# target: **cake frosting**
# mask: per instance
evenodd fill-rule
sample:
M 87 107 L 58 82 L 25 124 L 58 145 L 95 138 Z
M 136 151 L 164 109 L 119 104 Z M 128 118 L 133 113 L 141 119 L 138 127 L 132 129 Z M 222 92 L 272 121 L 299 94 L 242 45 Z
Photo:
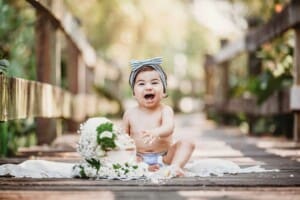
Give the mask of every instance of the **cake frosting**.
M 114 125 L 108 118 L 99 117 L 97 118 L 90 118 L 80 126 L 79 132 L 80 136 L 77 149 L 78 153 L 82 156 L 83 160 L 78 164 L 75 165 L 73 169 L 73 175 L 77 177 L 88 178 L 92 177 L 95 178 L 118 178 L 139 177 L 146 175 L 148 166 L 143 163 L 136 163 L 136 147 L 133 139 L 128 134 L 123 132 Z

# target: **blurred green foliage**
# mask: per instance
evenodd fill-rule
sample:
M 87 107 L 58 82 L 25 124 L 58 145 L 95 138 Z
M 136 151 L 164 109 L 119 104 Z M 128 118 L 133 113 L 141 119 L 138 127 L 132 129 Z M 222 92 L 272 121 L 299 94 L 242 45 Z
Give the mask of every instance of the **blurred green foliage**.
M 34 44 L 34 12 L 25 1 L 21 1 L 11 0 L 0 0 L 0 59 L 4 58 L 10 61 L 10 65 L 7 71 L 8 75 L 18 77 L 34 80 L 36 78 L 35 67 Z
M 0 75 L 1 73 L 6 75 L 7 73 L 7 69 L 9 65 L 9 64 L 8 60 L 4 59 L 0 59 Z
M 279 12 L 291 1 L 289 0 L 269 0 L 265 1 L 249 0 L 230 0 L 233 2 L 240 2 L 246 5 L 247 7 L 247 18 L 254 18 L 258 20 L 259 24 L 256 25 L 260 25 L 267 22 L 274 14 L 274 13 Z
M 289 88 L 293 82 L 292 72 L 293 66 L 293 61 L 292 57 L 293 53 L 293 45 L 291 41 L 295 38 L 292 32 L 288 32 L 281 37 L 276 39 L 270 43 L 263 46 L 257 53 L 257 58 L 262 59 L 262 71 L 259 75 L 255 76 L 251 75 L 247 78 L 243 78 L 236 82 L 232 87 L 230 93 L 231 96 L 237 97 L 245 95 L 245 93 L 249 93 L 257 97 L 257 103 L 260 105 L 269 97 L 273 94 L 285 88 Z
M 37 141 L 35 133 L 35 125 L 33 121 L 34 120 L 13 120 L 15 121 L 10 121 L 8 124 L 8 137 L 7 135 L 8 143 L 8 150 L 7 155 L 10 156 L 14 156 L 17 152 L 19 147 L 29 147 L 35 144 L 36 144 Z
M 293 65 L 294 34 L 291 30 L 270 42 L 263 45 L 256 53 L 256 58 L 261 60 L 261 72 L 257 75 L 250 75 L 246 73 L 242 76 L 233 78 L 234 80 L 232 83 L 230 93 L 230 97 L 254 96 L 257 100 L 257 104 L 260 105 L 273 94 L 291 86 L 293 82 L 293 77 L 292 73 Z M 263 117 L 255 116 L 257 117 L 237 114 L 238 115 L 230 116 L 231 120 L 238 124 L 243 124 L 247 123 L 248 128 L 252 134 L 265 134 L 267 133 L 275 135 L 284 135 L 288 137 L 292 136 L 293 119 L 292 114 L 282 114 L 274 116 Z M 275 0 L 271 1 L 245 1 L 243 2 L 249 5 L 249 18 L 256 18 L 261 23 L 255 24 L 258 26 L 266 22 L 275 12 L 280 12 L 289 1 L 285 0 Z M 245 62 L 241 65 L 248 66 Z
M 176 74 L 176 70 L 180 69 L 185 73 L 182 73 L 183 78 L 197 79 L 200 83 L 201 75 L 201 64 L 203 60 L 203 55 L 208 52 L 212 52 L 218 47 L 218 41 L 214 35 L 196 21 L 191 9 L 191 2 L 176 0 L 154 0 L 150 1 L 144 0 L 104 1 L 94 0 L 85 2 L 78 0 L 65 0 L 66 4 L 74 15 L 78 16 L 90 42 L 93 44 L 99 56 L 105 59 L 114 61 L 122 72 L 121 74 L 123 83 L 122 88 L 119 92 L 123 98 L 132 98 L 132 93 L 128 83 L 128 78 L 130 70 L 129 61 L 133 59 L 140 59 L 157 56 L 163 56 L 163 67 L 167 74 Z M 104 87 L 108 87 L 108 82 L 104 82 Z M 202 88 L 198 88 L 197 93 L 201 93 Z M 180 100 L 173 98 L 176 101 Z M 181 91 L 174 89 L 178 92 Z
M 26 1 L 12 0 L 0 0 L 0 68 L 0 72 L 4 72 L 8 76 L 18 77 L 32 80 L 36 79 L 34 43 L 34 11 Z M 34 130 L 34 122 L 31 120 L 13 120 L 15 121 L 1 122 L 1 140 L 0 155 L 14 155 L 19 147 L 34 145 L 36 142 Z

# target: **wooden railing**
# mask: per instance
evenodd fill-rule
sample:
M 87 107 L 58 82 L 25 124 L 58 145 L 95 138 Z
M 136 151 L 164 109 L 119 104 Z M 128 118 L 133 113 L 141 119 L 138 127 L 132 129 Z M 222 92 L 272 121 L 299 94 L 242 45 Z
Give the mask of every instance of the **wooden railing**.
M 3 125 L 9 120 L 21 119 L 35 117 L 36 119 L 37 135 L 39 144 L 50 143 L 62 131 L 59 127 L 60 120 L 55 119 L 68 119 L 68 130 L 73 132 L 78 130 L 78 126 L 86 117 L 98 114 L 101 106 L 97 96 L 93 92 L 94 70 L 97 64 L 96 54 L 94 50 L 87 41 L 77 22 L 67 10 L 63 6 L 62 1 L 32 0 L 26 0 L 36 9 L 36 24 L 35 28 L 36 36 L 36 57 L 37 81 L 32 81 L 14 77 L 9 77 L 0 71 L 0 122 L 1 134 L 7 134 Z M 63 53 L 66 56 L 65 61 L 67 69 L 67 89 L 61 88 L 61 62 Z M 62 44 L 67 44 L 63 48 Z
M 206 92 L 205 99 L 207 108 L 212 107 L 217 109 L 222 112 L 230 112 L 234 113 L 243 112 L 252 115 L 272 115 L 280 113 L 294 113 L 294 131 L 293 136 L 295 141 L 300 141 L 300 27 L 300 1 L 292 0 L 290 4 L 285 7 L 282 12 L 276 14 L 265 24 L 255 29 L 248 32 L 245 37 L 237 41 L 230 43 L 223 43 L 222 48 L 219 53 L 213 56 L 207 55 L 205 64 L 204 64 L 206 76 Z M 294 83 L 291 89 L 279 92 L 274 94 L 261 105 L 257 105 L 255 98 L 245 98 L 233 99 L 229 98 L 229 69 L 228 69 L 230 61 L 242 53 L 246 53 L 250 54 L 254 52 L 265 43 L 283 35 L 287 31 L 293 29 L 295 33 L 294 65 L 294 74 L 293 72 Z M 213 80 L 216 75 L 216 70 L 222 75 L 217 78 L 219 82 L 217 86 Z

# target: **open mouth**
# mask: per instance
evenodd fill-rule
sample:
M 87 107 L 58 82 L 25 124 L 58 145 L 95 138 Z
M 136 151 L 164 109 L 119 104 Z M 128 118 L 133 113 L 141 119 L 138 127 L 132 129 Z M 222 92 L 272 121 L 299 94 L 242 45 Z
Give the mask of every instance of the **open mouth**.
M 151 100 L 156 96 L 153 94 L 147 94 L 143 97 L 147 100 Z

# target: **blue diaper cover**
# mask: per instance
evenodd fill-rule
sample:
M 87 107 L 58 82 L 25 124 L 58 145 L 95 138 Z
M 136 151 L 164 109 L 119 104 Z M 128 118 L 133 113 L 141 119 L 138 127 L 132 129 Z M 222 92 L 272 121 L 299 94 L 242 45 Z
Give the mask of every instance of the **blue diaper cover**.
M 140 156 L 146 164 L 151 165 L 159 164 L 161 166 L 165 165 L 164 164 L 162 160 L 163 156 L 167 154 L 167 152 L 163 152 L 159 153 L 137 153 L 137 156 Z

